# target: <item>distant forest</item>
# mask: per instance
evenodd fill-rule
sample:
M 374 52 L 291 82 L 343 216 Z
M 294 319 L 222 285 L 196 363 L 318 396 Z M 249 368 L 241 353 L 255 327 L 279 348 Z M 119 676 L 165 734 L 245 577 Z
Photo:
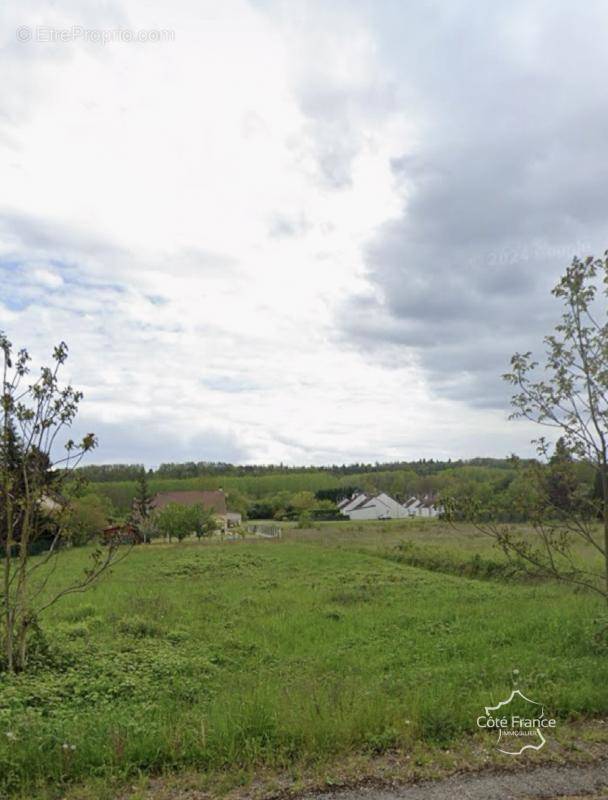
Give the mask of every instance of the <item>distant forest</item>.
M 229 507 L 252 519 L 294 519 L 305 513 L 319 519 L 341 518 L 335 504 L 356 491 L 371 493 L 385 492 L 401 502 L 412 496 L 442 498 L 471 498 L 485 506 L 500 503 L 506 514 L 516 519 L 526 519 L 533 492 L 527 468 L 534 462 L 513 458 L 485 458 L 441 461 L 430 459 L 384 463 L 361 463 L 320 467 L 292 467 L 284 465 L 240 465 L 212 462 L 167 463 L 145 472 L 150 492 L 223 489 L 227 494 Z M 122 516 L 129 514 L 144 465 L 116 465 L 84 466 L 77 471 L 85 481 L 84 493 L 96 495 L 106 505 L 110 515 Z M 596 493 L 593 470 L 587 463 L 573 461 L 568 455 L 557 451 L 544 468 L 548 483 L 558 495 L 587 497 Z
M 441 461 L 430 459 L 384 463 L 361 463 L 320 467 L 292 467 L 284 465 L 240 465 L 212 462 L 169 463 L 145 472 L 150 492 L 183 490 L 222 489 L 227 493 L 231 509 L 240 511 L 250 518 L 290 518 L 303 509 L 324 518 L 337 516 L 336 502 L 358 490 L 374 494 L 383 490 L 401 502 L 414 495 L 436 497 L 447 491 L 454 493 L 488 491 L 492 494 L 505 492 L 513 483 L 516 473 L 513 462 L 507 459 L 476 458 L 471 460 Z M 88 482 L 85 491 L 107 499 L 118 514 L 129 513 L 135 494 L 138 480 L 144 471 L 143 465 L 118 465 L 85 466 L 77 472 Z
M 420 476 L 434 475 L 444 470 L 462 466 L 487 467 L 498 469 L 510 469 L 512 465 L 508 459 L 486 458 L 478 458 L 441 461 L 432 459 L 421 459 L 414 461 L 359 463 L 344 465 L 312 466 L 291 466 L 280 464 L 258 465 L 238 465 L 222 462 L 206 462 L 163 463 L 158 468 L 146 470 L 150 478 L 168 478 L 175 479 L 205 477 L 210 476 L 249 477 L 280 474 L 325 473 L 338 476 L 409 470 Z M 76 472 L 91 482 L 100 482 L 131 481 L 137 479 L 145 468 L 143 464 L 106 464 L 80 467 Z

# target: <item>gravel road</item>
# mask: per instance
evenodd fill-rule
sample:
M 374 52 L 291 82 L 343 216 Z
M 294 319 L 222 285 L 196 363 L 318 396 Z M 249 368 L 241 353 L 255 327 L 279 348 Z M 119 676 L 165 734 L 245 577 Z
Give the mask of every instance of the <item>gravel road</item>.
M 530 800 L 541 797 L 545 800 L 591 798 L 595 800 L 608 800 L 608 762 L 586 766 L 545 766 L 521 772 L 496 772 L 466 776 L 453 776 L 447 779 L 406 786 L 396 789 L 378 789 L 370 787 L 320 794 L 310 795 L 308 800 L 391 800 Z

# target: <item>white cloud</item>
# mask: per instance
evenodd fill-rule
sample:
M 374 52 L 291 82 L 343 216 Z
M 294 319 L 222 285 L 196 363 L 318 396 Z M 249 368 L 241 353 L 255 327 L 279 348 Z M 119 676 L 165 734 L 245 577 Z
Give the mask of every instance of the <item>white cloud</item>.
M 31 273 L 32 279 L 36 282 L 49 289 L 59 289 L 63 284 L 63 280 L 57 272 L 43 268 L 32 268 Z
M 414 142 L 418 130 L 395 102 L 394 79 L 378 53 L 378 42 L 356 7 L 288 4 L 265 12 L 246 2 L 111 3 L 96 11 L 66 0 L 53 5 L 32 1 L 4 10 L 3 99 L 0 146 L 5 222 L 0 232 L 3 320 L 16 344 L 29 344 L 40 358 L 55 338 L 71 343 L 70 374 L 86 393 L 83 424 L 94 429 L 98 422 L 110 439 L 98 458 L 155 462 L 192 457 L 193 443 L 200 442 L 202 460 L 226 443 L 227 457 L 261 461 L 315 462 L 494 453 L 511 449 L 501 413 L 468 411 L 463 405 L 432 398 L 415 362 L 386 365 L 345 346 L 333 330 L 336 311 L 345 295 L 365 288 L 362 253 L 366 242 L 383 223 L 398 216 L 402 201 L 389 164 Z M 16 42 L 14 28 L 41 25 L 175 30 L 175 40 L 160 43 Z

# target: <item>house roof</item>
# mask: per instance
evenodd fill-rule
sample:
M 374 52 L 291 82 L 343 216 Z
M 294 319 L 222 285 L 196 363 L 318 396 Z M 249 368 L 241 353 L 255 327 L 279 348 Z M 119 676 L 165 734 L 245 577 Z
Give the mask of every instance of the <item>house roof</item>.
M 212 491 L 175 491 L 159 493 L 154 497 L 151 503 L 152 508 L 157 509 L 161 509 L 171 503 L 175 503 L 186 506 L 201 505 L 207 510 L 211 510 L 220 515 L 226 515 L 227 511 L 226 501 L 226 497 L 223 491 L 219 490 Z
M 356 510 L 365 506 L 373 499 L 364 494 L 357 497 L 355 501 L 346 509 L 348 512 Z
M 364 502 L 368 499 L 366 494 L 362 493 L 358 493 L 353 496 L 345 503 L 341 506 L 340 510 L 344 513 L 348 513 L 352 509 L 360 506 L 362 502 Z
M 370 507 L 375 507 L 379 504 L 387 508 L 389 508 L 383 499 L 382 500 L 381 494 L 377 494 L 379 495 L 375 495 L 368 497 L 367 501 L 363 507 L 367 508 Z
M 379 493 L 381 494 L 370 496 L 364 495 L 360 498 L 362 500 L 344 510 L 348 513 L 352 511 L 359 510 L 381 506 L 386 509 L 390 508 L 386 502 L 382 498 L 382 496 L 386 497 L 391 500 L 393 499 L 384 493 Z

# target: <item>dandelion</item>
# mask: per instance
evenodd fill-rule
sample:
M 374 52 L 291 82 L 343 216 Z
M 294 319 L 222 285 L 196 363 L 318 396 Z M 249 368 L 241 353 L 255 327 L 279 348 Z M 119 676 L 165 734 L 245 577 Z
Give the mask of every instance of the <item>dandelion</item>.
M 16 734 L 12 731 L 7 731 L 5 735 L 10 740 L 16 740 L 17 738 Z

